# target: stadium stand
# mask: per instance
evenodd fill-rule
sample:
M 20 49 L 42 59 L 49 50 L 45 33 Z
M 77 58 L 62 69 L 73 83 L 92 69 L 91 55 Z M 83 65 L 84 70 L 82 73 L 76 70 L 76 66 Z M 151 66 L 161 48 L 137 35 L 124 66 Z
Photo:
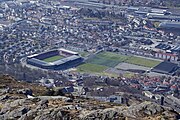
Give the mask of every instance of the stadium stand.
M 42 60 L 46 58 L 48 58 L 54 56 L 59 55 L 59 51 L 57 50 L 54 50 L 46 52 L 40 54 L 35 57 L 36 58 Z

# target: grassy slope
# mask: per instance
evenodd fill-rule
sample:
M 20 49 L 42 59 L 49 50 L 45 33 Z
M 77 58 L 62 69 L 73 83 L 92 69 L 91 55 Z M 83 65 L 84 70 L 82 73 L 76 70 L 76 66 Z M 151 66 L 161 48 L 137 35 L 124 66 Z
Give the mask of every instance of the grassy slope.
M 26 89 L 28 88 L 32 90 L 34 95 L 36 96 L 41 95 L 46 95 L 46 94 L 48 91 L 49 90 L 45 87 L 35 84 L 32 83 L 32 84 L 22 81 L 20 82 L 17 81 L 13 78 L 9 76 L 5 75 L 0 75 L 0 87 L 1 89 L 6 88 L 7 88 L 7 86 L 13 91 L 15 91 L 21 89 Z

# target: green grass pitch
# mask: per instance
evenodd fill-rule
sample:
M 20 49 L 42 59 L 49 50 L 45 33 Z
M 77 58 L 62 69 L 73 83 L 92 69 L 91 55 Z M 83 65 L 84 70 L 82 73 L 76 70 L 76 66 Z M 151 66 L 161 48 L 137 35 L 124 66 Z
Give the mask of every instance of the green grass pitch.
M 111 60 L 114 61 L 123 62 L 129 58 L 129 56 L 117 54 L 118 53 L 106 52 L 101 52 L 103 53 L 99 53 L 97 56 L 102 58 L 105 59 Z
M 160 62 L 161 61 L 152 60 L 144 58 L 133 56 L 131 57 L 125 62 L 138 65 L 148 67 L 150 68 L 155 66 L 159 64 Z
M 119 62 L 115 60 L 111 60 L 99 57 L 96 56 L 96 57 L 87 61 L 89 63 L 100 65 L 106 66 L 109 67 L 116 67 L 114 66 L 118 65 Z
M 51 57 L 50 57 L 43 60 L 43 61 L 48 62 L 53 62 L 61 59 L 65 57 L 61 56 L 57 56 L 59 55 Z
M 101 65 L 109 67 L 116 67 L 114 66 L 118 65 L 118 63 L 125 61 L 128 57 L 123 55 L 119 55 L 115 53 L 109 52 L 104 52 L 97 54 L 96 57 L 93 58 L 87 61 L 89 63 Z
M 77 67 L 77 71 L 79 72 L 86 73 L 101 73 L 108 68 L 108 67 L 100 65 L 88 63 L 84 63 L 86 64 L 83 64 Z

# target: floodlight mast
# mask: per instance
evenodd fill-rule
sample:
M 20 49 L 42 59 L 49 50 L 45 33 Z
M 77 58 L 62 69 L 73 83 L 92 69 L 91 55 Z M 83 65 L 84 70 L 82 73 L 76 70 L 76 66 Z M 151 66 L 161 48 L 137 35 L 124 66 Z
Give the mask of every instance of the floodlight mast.
M 177 61 L 178 63 L 178 67 L 180 67 L 180 50 L 178 50 L 178 57 Z

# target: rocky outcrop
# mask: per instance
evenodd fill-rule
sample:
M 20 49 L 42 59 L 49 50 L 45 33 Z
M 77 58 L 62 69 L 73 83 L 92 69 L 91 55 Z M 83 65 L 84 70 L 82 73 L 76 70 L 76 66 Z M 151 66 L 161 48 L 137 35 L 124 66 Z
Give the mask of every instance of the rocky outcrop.
M 115 119 L 113 120 L 119 119 L 123 119 L 127 118 L 136 120 L 153 119 L 160 119 L 158 118 L 164 119 L 162 118 L 167 119 L 167 118 L 170 119 L 175 120 L 179 118 L 179 114 L 169 108 L 164 107 L 156 104 L 154 103 L 148 102 L 144 102 L 142 103 L 137 105 L 133 105 L 129 107 L 120 107 L 108 108 L 103 110 L 99 110 L 91 111 L 87 112 L 83 111 L 82 114 L 79 115 L 80 118 L 84 120 L 91 120 L 97 118 L 102 119 L 100 120 L 104 120 Z
M 29 99 L 25 98 L 25 99 L 16 100 L 11 102 L 9 102 L 1 106 L 2 107 L 0 113 L 0 119 L 7 120 L 7 119 L 32 120 L 30 119 L 39 120 L 65 120 L 69 119 L 76 120 L 95 120 L 93 119 L 102 120 L 122 120 L 126 119 L 126 118 L 135 120 L 154 119 L 170 119 L 174 120 L 178 119 L 179 115 L 178 113 L 169 108 L 155 104 L 155 103 L 148 102 L 144 102 L 140 104 L 129 106 L 131 107 L 123 106 L 118 106 L 106 103 L 102 103 L 94 100 L 90 100 L 81 98 L 77 98 L 72 102 L 66 102 L 65 97 L 60 98 L 56 98 L 50 97 L 52 98 L 44 99 L 37 98 Z
M 46 95 L 51 93 L 48 88 L 35 84 L 32 83 L 30 84 L 26 82 L 21 81 L 17 81 L 10 76 L 6 75 L 0 75 L 0 94 L 1 96 L 9 93 L 9 94 L 13 95 L 15 94 L 28 95 L 32 95 L 32 94 L 36 96 L 41 95 Z
M 100 102 L 93 99 L 90 99 L 72 96 L 73 95 L 57 96 L 47 96 L 52 95 L 47 92 L 46 96 L 41 96 L 40 92 L 47 89 L 43 87 L 35 88 L 32 84 L 24 83 L 13 81 L 6 77 L 6 79 L 4 82 L 0 77 L 0 87 L 1 85 L 0 92 L 0 120 L 10 120 L 8 119 L 15 120 L 126 120 L 124 119 L 133 120 L 162 120 L 166 119 L 171 120 L 176 120 L 180 118 L 180 115 L 172 109 L 167 107 L 161 106 L 152 102 L 142 102 L 142 103 L 129 106 L 110 103 Z M 27 95 L 34 95 L 35 96 L 27 98 Z

